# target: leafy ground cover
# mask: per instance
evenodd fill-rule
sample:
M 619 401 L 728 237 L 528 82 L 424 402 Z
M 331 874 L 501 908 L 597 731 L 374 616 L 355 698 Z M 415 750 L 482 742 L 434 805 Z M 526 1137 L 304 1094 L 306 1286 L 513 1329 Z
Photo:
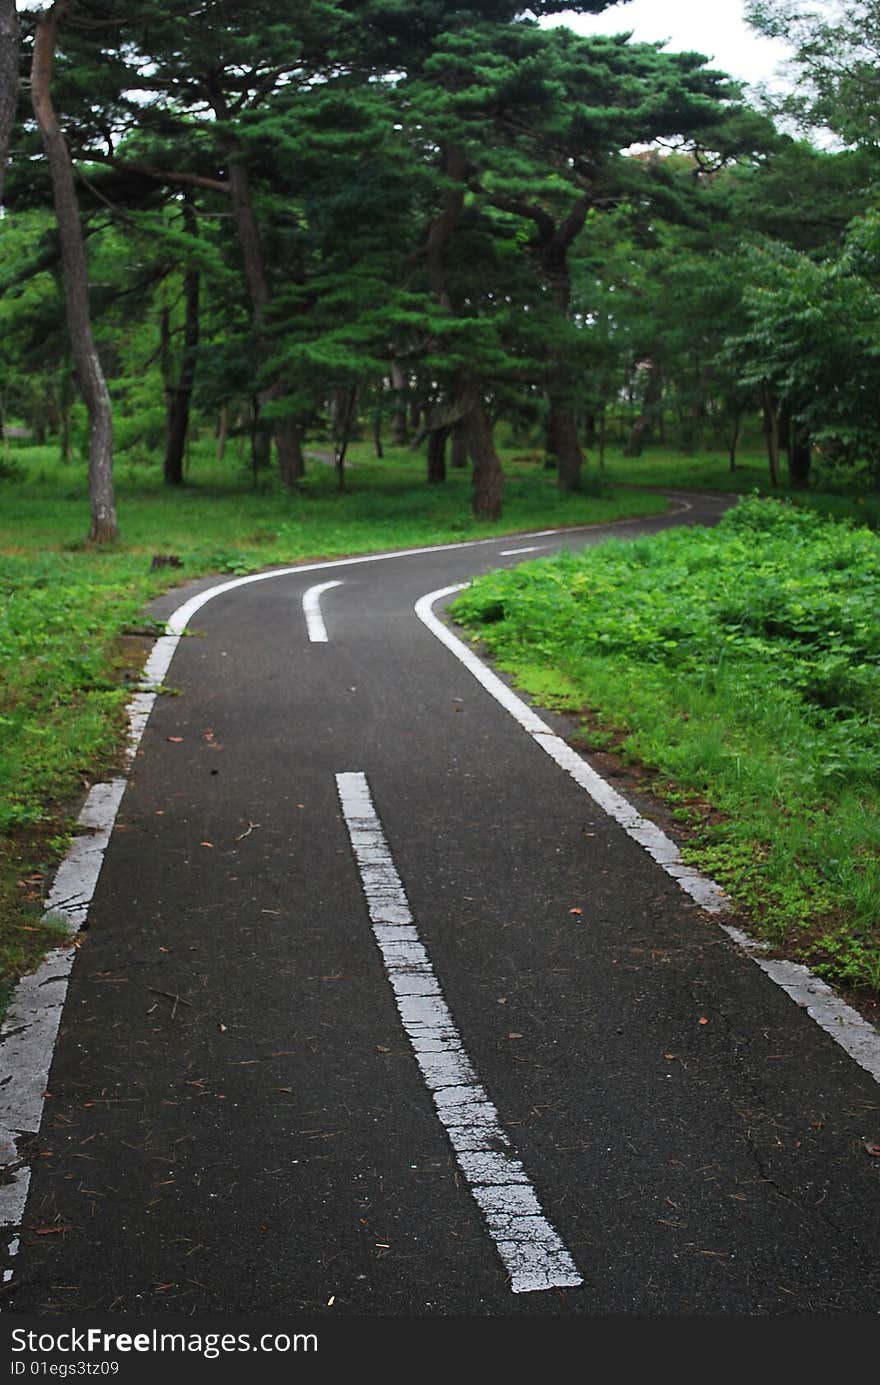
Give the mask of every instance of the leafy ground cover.
M 150 641 L 122 638 L 126 629 L 143 627 L 139 614 L 148 599 L 174 583 L 209 572 L 242 573 L 297 560 L 461 540 L 537 527 L 594 523 L 666 509 L 661 497 L 624 491 L 602 493 L 594 479 L 580 496 L 562 497 L 534 455 L 511 452 L 505 460 L 509 476 L 504 519 L 497 524 L 477 523 L 470 517 L 468 473 L 452 472 L 445 487 L 420 484 L 425 464 L 414 452 L 390 449 L 380 465 L 365 445 L 353 448 L 348 494 L 336 495 L 333 470 L 313 460 L 301 494 L 281 494 L 272 477 L 258 476 L 258 485 L 233 455 L 220 465 L 208 440 L 194 445 L 187 483 L 179 492 L 163 487 L 158 461 L 120 458 L 116 487 L 123 541 L 111 549 L 91 549 L 82 541 L 89 522 L 83 464 L 59 464 L 54 448 L 14 448 L 5 460 L 0 485 L 0 988 L 28 969 L 58 937 L 41 920 L 41 901 L 47 873 L 67 845 L 71 808 L 88 783 L 111 771 L 118 760 L 131 677 Z M 182 566 L 150 571 L 153 554 L 175 555 Z
M 813 511 L 754 497 L 740 504 L 714 529 L 680 529 L 628 543 L 615 541 L 580 555 L 565 554 L 482 577 L 455 602 L 454 615 L 479 634 L 497 660 L 528 692 L 586 715 L 584 739 L 594 750 L 609 746 L 655 771 L 656 785 L 683 825 L 686 857 L 720 882 L 749 917 L 752 929 L 782 949 L 812 963 L 820 973 L 854 988 L 880 989 L 880 541 L 867 529 L 828 520 Z

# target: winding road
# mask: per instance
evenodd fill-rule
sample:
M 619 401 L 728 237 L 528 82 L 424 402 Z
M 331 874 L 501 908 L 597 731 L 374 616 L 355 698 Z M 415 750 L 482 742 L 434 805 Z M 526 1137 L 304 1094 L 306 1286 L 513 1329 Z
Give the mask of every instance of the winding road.
M 553 716 L 518 719 L 426 621 L 450 589 L 495 566 L 682 522 L 713 522 L 725 503 L 707 496 L 666 518 L 315 565 L 232 584 L 193 611 L 165 679 L 177 695 L 157 697 L 132 763 L 71 973 L 37 1135 L 26 1141 L 27 1198 L 6 1276 L 7 1314 L 164 1313 L 526 1316 L 876 1314 L 880 1305 L 877 1253 L 880 1104 L 877 1082 L 724 933 L 711 898 L 652 843 L 637 814 L 615 818 L 591 794 Z M 164 620 L 183 597 L 172 592 L 154 610 Z M 182 593 L 198 599 L 217 579 Z

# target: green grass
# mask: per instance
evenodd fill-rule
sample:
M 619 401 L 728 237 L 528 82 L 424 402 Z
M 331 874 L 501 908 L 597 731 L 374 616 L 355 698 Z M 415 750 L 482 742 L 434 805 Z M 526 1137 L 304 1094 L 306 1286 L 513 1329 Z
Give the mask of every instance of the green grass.
M 119 639 L 150 597 L 184 579 L 214 572 L 242 573 L 299 560 L 466 540 L 534 528 L 597 523 L 666 509 L 661 497 L 628 492 L 598 494 L 594 477 L 579 496 L 561 496 L 537 454 L 510 449 L 505 459 L 508 480 L 503 519 L 496 523 L 476 522 L 470 515 L 469 475 L 451 470 L 446 486 L 423 485 L 424 461 L 409 451 L 392 448 L 379 464 L 366 444 L 353 446 L 347 494 L 337 495 L 333 470 L 312 460 L 301 494 L 284 494 L 271 474 L 258 477 L 259 487 L 231 449 L 224 464 L 214 461 L 211 441 L 196 443 L 186 485 L 176 492 L 164 487 L 157 460 L 137 461 L 124 452 L 115 469 L 121 541 L 97 550 L 83 543 L 89 516 L 83 463 L 60 464 L 54 447 L 13 447 L 0 480 L 0 868 L 0 990 L 33 965 L 58 936 L 42 923 L 40 903 L 46 876 L 65 848 L 72 808 L 87 785 L 116 768 L 124 735 L 125 674 L 149 647 L 145 639 L 125 649 Z M 183 566 L 150 573 L 151 557 L 156 553 L 175 554 Z
M 177 492 L 163 486 L 159 466 L 118 462 L 116 483 L 121 532 L 120 550 L 130 554 L 160 549 L 183 555 L 189 568 L 202 569 L 211 556 L 253 567 L 300 558 L 482 537 L 538 526 L 596 523 L 665 509 L 664 501 L 599 489 L 598 478 L 591 472 L 581 495 L 561 496 L 553 473 L 543 470 L 537 454 L 508 449 L 504 464 L 507 478 L 503 519 L 498 523 L 476 521 L 469 512 L 470 474 L 450 469 L 446 486 L 423 485 L 424 462 L 406 449 L 389 449 L 383 462 L 377 462 L 363 443 L 350 449 L 352 464 L 346 471 L 347 494 L 337 495 L 333 469 L 311 460 L 303 491 L 289 495 L 279 489 L 273 472 L 259 475 L 257 489 L 249 472 L 232 460 L 218 465 L 206 442 L 196 447 L 187 483 Z M 60 465 L 52 448 L 16 449 L 12 455 L 22 477 L 3 482 L 0 545 L 8 552 L 54 549 L 78 551 L 88 525 L 87 494 L 82 465 Z
M 574 710 L 589 709 L 584 736 L 593 747 L 608 745 L 656 772 L 657 784 L 686 828 L 686 856 L 727 888 L 756 931 L 845 985 L 880 990 L 880 541 L 870 532 L 768 501 L 749 500 L 728 515 L 716 530 L 683 529 L 626 544 L 617 541 L 579 556 L 564 555 L 479 579 L 455 604 L 456 617 L 477 628 L 491 651 L 528 692 Z

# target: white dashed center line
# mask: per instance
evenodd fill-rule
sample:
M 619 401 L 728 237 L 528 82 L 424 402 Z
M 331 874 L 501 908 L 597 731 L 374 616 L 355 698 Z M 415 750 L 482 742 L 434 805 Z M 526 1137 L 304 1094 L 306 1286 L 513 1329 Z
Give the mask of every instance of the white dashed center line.
M 302 599 L 302 604 L 310 642 L 328 643 L 328 633 L 322 615 L 320 607 L 320 599 L 323 593 L 342 584 L 338 579 L 310 587 L 305 593 Z
M 361 773 L 336 774 L 339 796 L 367 902 L 373 930 L 394 993 L 400 1018 L 460 1166 L 510 1277 L 513 1293 L 580 1286 L 584 1282 L 560 1237 L 546 1219 L 535 1192 L 464 1049 L 425 948 L 419 938 L 409 905 L 372 801 L 366 776 Z

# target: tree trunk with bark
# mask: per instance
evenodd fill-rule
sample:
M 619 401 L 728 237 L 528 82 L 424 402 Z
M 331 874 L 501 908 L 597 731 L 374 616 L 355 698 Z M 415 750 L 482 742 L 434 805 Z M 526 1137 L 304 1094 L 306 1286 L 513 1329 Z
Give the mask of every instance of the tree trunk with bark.
M 452 304 L 448 280 L 448 246 L 460 219 L 464 204 L 467 164 L 466 155 L 461 148 L 450 146 L 443 151 L 443 171 L 449 183 L 442 195 L 440 211 L 430 227 L 425 252 L 427 275 L 431 291 L 438 305 L 451 312 Z
M 266 321 L 271 301 L 271 294 L 266 273 L 260 233 L 253 202 L 247 169 L 241 164 L 230 161 L 229 182 L 237 234 L 241 251 L 245 278 L 251 302 L 254 333 L 258 350 L 263 351 Z M 281 418 L 270 425 L 260 424 L 260 431 L 274 437 L 282 484 L 289 489 L 294 488 L 306 473 L 300 430 L 293 418 Z M 264 405 L 281 397 L 284 392 L 283 381 L 279 380 L 259 393 L 260 414 Z M 255 470 L 269 451 L 265 439 L 258 438 L 255 431 L 254 438 L 257 450 L 254 457 Z
M 797 489 L 808 489 L 810 482 L 811 461 L 812 455 L 811 442 L 809 433 L 802 423 L 792 418 L 789 429 L 788 466 L 790 487 Z
M 338 491 L 343 494 L 346 490 L 345 479 L 345 461 L 348 445 L 357 415 L 358 389 L 356 385 L 341 391 L 342 399 L 340 430 L 335 442 L 334 455 Z
M 468 458 L 468 442 L 466 430 L 463 425 L 463 421 L 459 421 L 453 428 L 451 438 L 450 465 L 456 469 L 462 469 L 467 466 Z
M 255 394 L 251 399 L 250 424 L 251 458 L 251 465 L 255 486 L 258 479 L 258 473 L 269 468 L 271 463 L 271 434 L 269 430 L 264 424 L 261 417 L 261 396 Z
M 712 367 L 704 366 L 700 370 L 693 388 L 692 397 L 683 412 L 680 422 L 680 451 L 685 455 L 693 455 L 703 443 L 705 424 L 708 414 L 708 399 L 712 376 Z M 658 424 L 662 422 L 662 415 L 658 419 Z
M 348 392 L 347 387 L 337 387 L 333 392 L 329 400 L 330 426 L 330 436 L 332 441 L 337 442 L 346 435 L 346 423 L 345 418 L 347 410 Z
M 443 150 L 443 170 L 449 183 L 443 194 L 440 212 L 430 227 L 425 253 L 427 275 L 432 294 L 438 305 L 450 312 L 454 311 L 448 277 L 448 255 L 449 245 L 461 218 L 466 190 L 467 160 L 464 150 L 455 146 L 449 146 Z M 454 464 L 463 464 L 469 453 L 474 461 L 474 505 L 477 506 L 477 456 L 483 453 L 476 441 L 479 428 L 474 424 L 471 410 L 446 426 L 431 429 L 428 446 L 428 483 L 437 484 L 446 481 L 446 461 L 447 441 L 452 431 Z M 461 398 L 459 381 L 452 381 L 450 388 L 450 401 L 454 404 Z M 496 466 L 501 466 L 491 446 L 491 432 L 489 432 L 489 446 Z M 498 498 L 499 514 L 501 490 L 499 486 Z
M 426 479 L 429 484 L 441 484 L 446 482 L 446 448 L 449 429 L 442 427 L 431 429 L 428 435 L 427 454 L 427 474 Z
M 181 485 L 183 480 L 184 458 L 188 435 L 191 400 L 195 381 L 200 328 L 200 274 L 197 266 L 189 264 L 184 279 L 184 294 L 185 310 L 182 357 L 176 382 L 167 386 L 167 423 L 164 465 L 164 481 L 170 485 Z M 191 238 L 198 235 L 198 221 L 188 196 L 183 203 L 183 215 L 186 229 Z
M 275 420 L 272 426 L 276 449 L 280 480 L 285 489 L 293 490 L 299 487 L 305 474 L 305 459 L 302 447 L 302 432 L 293 418 L 280 418 Z
M 11 136 L 17 108 L 19 89 L 19 31 L 16 0 L 0 0 L 0 205 L 2 203 L 5 175 Z
M 70 154 L 51 99 L 51 75 L 58 30 L 66 8 L 66 0 L 59 0 L 36 20 L 31 77 L 32 102 L 50 170 L 61 251 L 67 322 L 80 389 L 87 407 L 90 429 L 89 462 L 89 493 L 91 512 L 90 541 L 100 544 L 117 540 L 118 534 L 112 471 L 113 432 L 110 398 L 94 338 L 90 315 L 88 269 Z
M 567 492 L 573 492 L 579 490 L 581 470 L 584 460 L 584 455 L 580 446 L 575 409 L 570 400 L 551 396 L 550 404 L 551 412 L 551 435 L 553 439 L 557 470 L 557 483 L 560 490 Z
M 390 368 L 391 387 L 393 394 L 393 401 L 391 415 L 391 433 L 394 443 L 399 446 L 405 446 L 409 439 L 406 402 L 407 378 L 401 366 L 396 360 L 392 360 Z
M 548 429 L 556 462 L 558 488 L 564 492 L 578 491 L 584 458 L 579 439 L 576 402 L 578 382 L 565 353 L 555 355 L 551 362 L 551 376 L 548 391 L 549 410 Z M 571 277 L 568 259 L 570 248 L 585 224 L 589 206 L 588 198 L 583 198 L 549 235 L 550 223 L 545 223 L 543 232 L 542 267 L 561 318 L 567 323 L 571 317 Z
M 742 431 L 743 417 L 742 413 L 738 411 L 734 416 L 732 423 L 728 449 L 729 463 L 729 472 L 734 473 L 736 469 L 737 452 Z
M 778 487 L 780 483 L 780 469 L 779 464 L 780 454 L 779 419 L 778 403 L 769 384 L 766 380 L 762 385 L 762 403 L 764 427 L 768 454 L 769 478 L 772 486 Z
M 555 432 L 556 420 L 548 401 L 548 410 L 543 423 L 544 445 L 544 469 L 550 471 L 555 470 L 557 465 L 556 438 Z
M 482 400 L 477 400 L 463 420 L 473 466 L 472 485 L 472 510 L 476 518 L 495 520 L 501 517 L 504 480 L 502 467 L 494 447 L 492 427 Z
M 633 422 L 623 455 L 627 457 L 638 457 L 642 455 L 643 448 L 658 417 L 662 401 L 663 385 L 662 371 L 656 362 L 652 361 L 643 367 L 648 373 L 641 409 L 639 414 Z
M 220 407 L 216 432 L 216 454 L 217 460 L 223 460 L 225 453 L 228 436 L 228 406 L 224 404 Z
M 571 277 L 568 259 L 569 251 L 585 225 L 591 204 L 591 196 L 586 192 L 564 217 L 557 222 L 542 202 L 508 196 L 502 193 L 493 199 L 501 209 L 524 217 L 534 222 L 543 278 L 551 293 L 562 322 L 568 324 L 571 319 Z M 551 353 L 546 376 L 549 413 L 546 422 L 546 467 L 557 467 L 557 484 L 562 491 L 576 490 L 580 483 L 580 472 L 584 459 L 578 438 L 577 412 L 580 378 L 577 367 L 571 364 L 565 337 L 561 334 L 559 347 Z

